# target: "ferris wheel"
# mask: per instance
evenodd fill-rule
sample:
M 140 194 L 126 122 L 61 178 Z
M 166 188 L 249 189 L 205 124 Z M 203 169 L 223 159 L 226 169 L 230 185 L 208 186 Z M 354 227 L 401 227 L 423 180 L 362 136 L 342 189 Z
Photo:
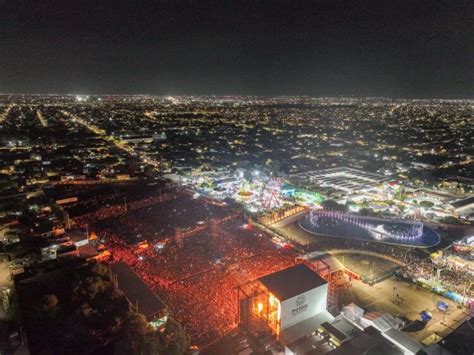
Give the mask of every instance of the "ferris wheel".
M 281 206 L 280 196 L 282 183 L 281 179 L 277 178 L 271 178 L 263 187 L 260 199 L 261 199 L 261 204 L 264 209 L 272 209 L 277 208 Z

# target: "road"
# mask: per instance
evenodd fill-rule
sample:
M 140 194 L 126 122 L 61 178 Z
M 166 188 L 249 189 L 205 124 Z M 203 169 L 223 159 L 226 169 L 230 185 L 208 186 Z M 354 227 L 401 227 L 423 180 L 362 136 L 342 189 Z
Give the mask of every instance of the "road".
M 40 110 L 37 110 L 36 112 L 38 120 L 39 120 L 43 127 L 47 127 L 48 126 L 48 122 L 47 121 L 42 114 Z
M 6 109 L 0 115 L 0 124 L 3 124 L 5 122 L 8 115 L 11 109 L 14 105 L 15 104 L 11 104 L 6 107 Z
M 141 152 L 135 149 L 131 146 L 127 144 L 124 140 L 112 136 L 107 134 L 105 130 L 80 117 L 77 115 L 64 110 L 60 112 L 65 116 L 71 119 L 75 122 L 81 125 L 101 138 L 106 141 L 114 145 L 119 149 L 123 150 L 132 155 L 139 157 L 141 161 L 152 166 L 156 167 L 160 167 L 160 162 L 148 156 L 145 152 Z

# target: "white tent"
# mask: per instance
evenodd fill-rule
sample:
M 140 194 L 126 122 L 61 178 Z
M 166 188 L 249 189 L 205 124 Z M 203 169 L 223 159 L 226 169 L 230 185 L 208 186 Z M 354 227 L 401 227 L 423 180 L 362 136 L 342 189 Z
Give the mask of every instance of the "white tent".
M 355 323 L 360 323 L 360 320 L 364 314 L 364 310 L 358 306 L 353 303 L 343 307 L 341 314 L 346 318 L 351 321 Z
M 361 323 L 364 327 L 373 326 L 381 332 L 385 332 L 391 329 L 398 329 L 400 326 L 400 322 L 388 313 L 379 312 L 375 311 L 376 312 L 370 312 L 365 314 L 361 319 Z

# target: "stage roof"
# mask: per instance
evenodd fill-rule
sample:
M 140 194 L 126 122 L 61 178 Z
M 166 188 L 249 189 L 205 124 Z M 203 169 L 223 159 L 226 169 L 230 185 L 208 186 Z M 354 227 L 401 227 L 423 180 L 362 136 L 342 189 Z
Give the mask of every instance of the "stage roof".
M 258 279 L 280 302 L 298 295 L 328 283 L 316 273 L 304 264 L 298 264 L 296 265 L 275 273 L 267 275 Z
M 111 265 L 112 272 L 117 275 L 118 281 L 118 286 L 124 293 L 126 297 L 133 306 L 134 307 L 138 306 L 137 312 L 144 314 L 148 320 L 165 309 L 165 305 L 161 301 L 129 266 L 123 262 L 118 262 Z
M 324 264 L 318 266 L 318 273 L 323 276 L 326 276 L 326 274 L 335 272 L 341 270 L 345 270 L 344 265 L 335 257 L 328 253 L 315 251 L 316 252 L 311 252 L 303 255 L 298 258 L 304 260 L 315 265 L 318 261 L 322 261 Z M 326 268 L 328 265 L 329 269 Z

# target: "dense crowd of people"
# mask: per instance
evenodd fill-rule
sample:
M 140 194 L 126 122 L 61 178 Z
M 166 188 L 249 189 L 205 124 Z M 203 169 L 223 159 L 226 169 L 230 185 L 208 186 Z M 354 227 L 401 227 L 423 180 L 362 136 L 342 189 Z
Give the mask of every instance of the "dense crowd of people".
M 80 225 L 91 224 L 101 220 L 101 225 L 109 226 L 118 231 L 120 236 L 132 243 L 142 240 L 152 240 L 165 239 L 174 236 L 178 227 L 184 231 L 195 228 L 199 224 L 207 223 L 212 218 L 222 219 L 231 212 L 229 209 L 206 203 L 196 200 L 190 195 L 179 192 L 170 192 L 155 196 L 147 197 L 137 200 L 112 206 L 105 206 L 97 211 L 87 214 L 75 219 L 76 223 Z
M 108 199 L 94 198 L 94 203 L 98 203 L 102 202 L 102 206 L 94 211 L 74 218 L 76 225 L 81 226 L 99 221 L 110 220 L 122 216 L 127 212 L 132 212 L 136 210 L 141 210 L 150 206 L 153 206 L 161 202 L 168 201 L 177 197 L 176 193 L 170 192 L 144 198 L 129 202 L 124 198 L 116 204 L 107 204 Z
M 429 254 L 421 250 L 413 249 L 408 250 L 406 247 L 378 243 L 357 241 L 346 239 L 339 239 L 333 238 L 326 240 L 321 240 L 306 249 L 313 250 L 348 249 L 369 251 L 396 259 L 405 265 L 401 271 L 408 278 L 414 280 L 421 279 L 437 281 L 435 283 L 442 285 L 446 290 L 453 291 L 463 296 L 474 298 L 473 270 L 467 267 L 457 265 L 448 261 L 446 256 L 452 255 L 448 252 L 442 262 L 437 262 L 432 259 Z M 438 276 L 437 268 L 441 269 Z
M 408 263 L 404 271 L 415 279 L 433 280 L 447 290 L 455 292 L 462 296 L 474 298 L 474 270 L 465 265 L 460 265 L 450 260 L 451 255 L 446 254 L 435 259 L 427 258 L 416 260 L 412 260 Z
M 159 223 L 154 227 L 149 223 L 144 222 L 139 218 L 146 214 L 145 221 L 152 218 L 151 213 L 155 213 L 155 220 L 160 220 L 159 209 L 151 209 L 146 203 L 117 219 L 112 219 L 115 223 L 100 223 L 94 228 L 100 239 L 104 241 L 112 256 L 112 262 L 123 261 L 132 266 L 145 283 L 169 306 L 172 316 L 179 321 L 198 344 L 204 344 L 220 335 L 223 335 L 235 327 L 237 320 L 238 299 L 237 286 L 265 275 L 286 268 L 293 264 L 297 253 L 291 249 L 278 248 L 269 237 L 245 224 L 238 214 L 231 215 L 217 211 L 224 208 L 216 206 L 205 206 L 191 199 L 192 203 L 184 204 L 190 218 L 194 213 L 210 213 L 207 209 L 212 208 L 211 215 L 227 217 L 213 219 L 215 223 L 206 223 L 206 227 L 197 233 L 191 233 L 180 243 L 176 242 L 171 228 L 166 234 L 157 234 L 155 230 L 160 230 Z M 131 231 L 124 228 L 124 224 L 134 228 L 145 237 L 149 237 L 146 248 L 130 243 L 124 236 Z M 159 207 L 164 207 L 162 202 Z
M 110 230 L 101 232 L 101 236 L 106 238 L 108 247 L 113 256 L 113 261 L 121 260 L 131 265 L 143 280 L 169 306 L 173 317 L 180 321 L 191 336 L 199 343 L 205 343 L 219 335 L 223 335 L 235 327 L 237 320 L 237 308 L 238 302 L 236 288 L 241 283 L 253 280 L 266 274 L 283 269 L 293 264 L 296 254 L 290 250 L 278 250 L 268 237 L 258 232 L 244 229 L 241 222 L 233 220 L 218 226 L 212 235 L 207 231 L 191 237 L 180 247 L 173 241 L 169 241 L 161 250 L 150 247 L 142 251 L 127 244 Z
M 274 243 L 269 236 L 245 223 L 237 214 L 229 217 L 229 209 L 209 204 L 178 192 L 169 193 L 145 197 L 128 203 L 125 210 L 125 205 L 105 206 L 95 212 L 78 218 L 80 224 L 89 224 L 104 242 L 112 256 L 112 262 L 123 261 L 132 266 L 145 283 L 164 301 L 173 317 L 179 321 L 197 344 L 205 344 L 219 336 L 223 335 L 235 327 L 238 315 L 238 286 L 293 265 L 298 254 L 296 250 L 303 252 L 315 250 L 348 249 L 371 251 L 394 258 L 405 264 L 404 272 L 417 278 L 432 275 L 433 263 L 426 253 L 401 247 L 346 239 L 324 238 L 306 248 L 297 245 L 295 249 Z M 440 274 L 442 283 L 457 291 L 466 291 L 472 295 L 472 290 L 466 290 L 467 274 L 460 270 L 445 267 Z M 205 227 L 196 228 L 196 232 L 187 234 L 178 242 L 176 236 L 176 227 L 184 226 L 184 230 L 190 230 L 202 218 Z M 145 247 L 136 242 L 147 240 Z M 139 240 L 129 237 L 139 235 Z M 99 219 L 103 222 L 94 225 Z M 215 222 L 210 224 L 210 217 Z

